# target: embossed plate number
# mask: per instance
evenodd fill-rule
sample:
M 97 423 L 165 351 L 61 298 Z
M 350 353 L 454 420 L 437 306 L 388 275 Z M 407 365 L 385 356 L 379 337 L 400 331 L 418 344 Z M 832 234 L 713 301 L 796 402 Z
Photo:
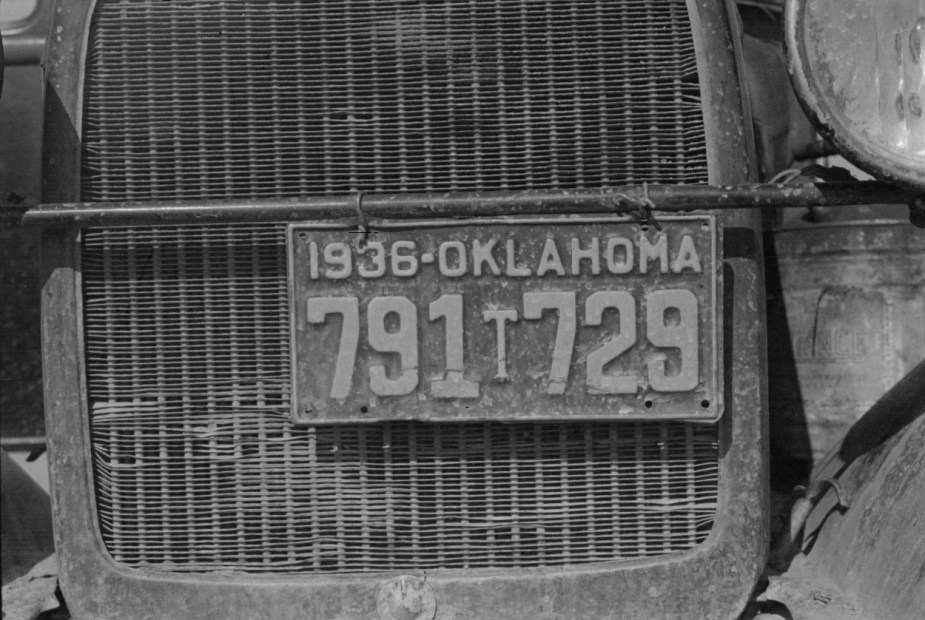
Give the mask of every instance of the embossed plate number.
M 405 224 L 385 227 L 364 238 L 346 228 L 298 223 L 289 227 L 289 257 L 292 345 L 293 418 L 302 423 L 369 421 L 404 419 L 451 420 L 715 418 L 720 414 L 717 317 L 717 234 L 711 216 L 684 216 L 664 221 L 663 231 L 644 230 L 637 224 L 618 219 L 499 220 Z

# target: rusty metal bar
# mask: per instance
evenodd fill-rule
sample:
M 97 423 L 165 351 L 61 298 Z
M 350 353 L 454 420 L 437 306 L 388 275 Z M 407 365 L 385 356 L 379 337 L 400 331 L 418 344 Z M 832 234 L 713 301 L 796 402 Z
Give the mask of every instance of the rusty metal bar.
M 758 184 L 726 186 L 694 185 L 626 185 L 609 189 L 541 192 L 533 191 L 507 191 L 448 193 L 357 194 L 274 200 L 118 203 L 84 203 L 39 205 L 22 212 L 18 219 L 7 214 L 4 219 L 45 227 L 158 224 L 179 222 L 282 221 L 360 218 L 403 219 L 513 215 L 614 213 L 638 214 L 643 220 L 656 216 L 651 212 L 681 212 L 694 210 L 825 206 L 830 207 L 869 204 L 907 204 L 912 212 L 922 213 L 925 197 L 912 191 L 883 183 L 872 181 L 852 183 Z
M 7 451 L 32 451 L 44 449 L 46 445 L 46 438 L 43 436 L 27 436 L 23 437 L 16 436 L 12 437 L 4 437 L 0 438 L 0 448 Z

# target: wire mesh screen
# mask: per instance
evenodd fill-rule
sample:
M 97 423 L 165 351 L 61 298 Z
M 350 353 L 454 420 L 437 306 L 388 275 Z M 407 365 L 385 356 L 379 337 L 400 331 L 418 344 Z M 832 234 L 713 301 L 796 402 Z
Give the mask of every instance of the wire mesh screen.
M 354 191 L 423 191 L 598 187 L 633 181 L 702 182 L 707 180 L 704 128 L 691 30 L 685 0 L 410 1 L 362 0 L 235 2 L 216 0 L 100 1 L 90 34 L 83 132 L 83 200 L 116 200 L 293 196 Z
M 82 250 L 87 364 L 98 513 L 105 545 L 116 560 L 132 566 L 154 566 L 169 571 L 340 572 L 399 569 L 553 566 L 652 556 L 689 549 L 706 538 L 716 513 L 718 449 L 715 425 L 653 423 L 436 424 L 401 422 L 372 425 L 297 427 L 289 419 L 289 341 L 284 228 L 276 225 L 222 225 L 85 231 Z

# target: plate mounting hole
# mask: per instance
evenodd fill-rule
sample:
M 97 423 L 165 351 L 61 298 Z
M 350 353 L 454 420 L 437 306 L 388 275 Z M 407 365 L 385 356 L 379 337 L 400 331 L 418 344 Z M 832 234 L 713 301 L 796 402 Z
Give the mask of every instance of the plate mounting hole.
M 651 399 L 647 399 L 644 403 L 645 408 L 650 409 L 652 408 L 654 404 L 652 400 Z
M 710 401 L 705 399 L 701 401 L 700 404 L 702 408 L 707 409 L 710 407 Z

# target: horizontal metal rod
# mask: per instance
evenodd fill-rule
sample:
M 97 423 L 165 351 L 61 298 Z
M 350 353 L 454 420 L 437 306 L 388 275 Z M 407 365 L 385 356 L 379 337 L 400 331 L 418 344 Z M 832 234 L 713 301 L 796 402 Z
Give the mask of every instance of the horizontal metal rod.
M 867 204 L 905 204 L 920 210 L 925 198 L 905 189 L 878 182 L 849 183 L 761 184 L 725 186 L 693 185 L 630 185 L 597 190 L 553 191 L 502 191 L 449 193 L 353 194 L 273 200 L 49 204 L 36 206 L 25 211 L 20 218 L 21 223 L 49 227 L 204 222 L 322 220 L 356 218 L 382 219 L 455 218 L 475 216 L 613 213 L 637 214 L 643 219 L 657 218 L 658 213 L 672 213 L 696 210 L 860 205 Z
M 43 436 L 28 436 L 26 437 L 6 437 L 0 438 L 0 447 L 8 452 L 21 451 L 30 451 L 46 447 L 46 438 Z

